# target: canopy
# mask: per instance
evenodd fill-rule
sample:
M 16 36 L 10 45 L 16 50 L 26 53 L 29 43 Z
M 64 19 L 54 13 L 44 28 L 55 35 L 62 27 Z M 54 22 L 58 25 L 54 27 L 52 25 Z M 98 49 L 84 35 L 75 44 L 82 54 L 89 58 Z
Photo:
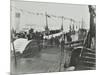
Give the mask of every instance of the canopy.
M 16 39 L 14 42 L 14 47 L 16 52 L 20 51 L 18 52 L 22 53 L 24 51 L 26 46 L 28 45 L 31 40 L 30 41 L 26 39 L 22 38 L 18 38 L 20 39 Z M 11 42 L 11 50 L 13 50 L 13 46 Z

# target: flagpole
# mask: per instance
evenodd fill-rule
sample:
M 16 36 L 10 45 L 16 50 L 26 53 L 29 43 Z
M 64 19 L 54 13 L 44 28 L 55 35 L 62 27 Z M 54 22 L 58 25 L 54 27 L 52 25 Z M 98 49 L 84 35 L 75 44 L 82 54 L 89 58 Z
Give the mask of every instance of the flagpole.
M 62 32 L 63 30 L 63 21 L 64 17 L 62 15 Z
M 45 30 L 48 36 L 49 30 L 48 25 L 48 21 L 47 16 L 48 18 L 47 12 L 45 12 L 46 20 L 46 26 Z M 48 37 L 49 39 L 49 36 Z
M 47 12 L 45 12 L 46 20 L 46 26 L 48 26 L 47 16 Z

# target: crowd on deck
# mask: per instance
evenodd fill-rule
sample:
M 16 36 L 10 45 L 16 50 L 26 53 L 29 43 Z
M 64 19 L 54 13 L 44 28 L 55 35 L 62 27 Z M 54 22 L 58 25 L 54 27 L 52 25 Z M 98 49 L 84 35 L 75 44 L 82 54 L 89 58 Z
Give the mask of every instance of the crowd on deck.
M 43 37 L 45 36 L 44 34 L 46 33 L 42 32 L 36 32 L 38 31 L 34 32 L 34 29 L 31 28 L 28 32 L 24 32 L 26 31 L 18 33 L 14 33 L 14 37 L 17 39 L 20 38 L 24 38 L 28 40 L 33 40 L 40 41 L 44 41 L 42 40 L 48 41 L 48 44 L 51 45 L 56 45 L 58 48 L 62 41 L 65 41 L 66 38 L 68 42 L 72 41 L 71 35 L 69 33 L 58 35 L 60 36 L 54 36 L 56 37 L 52 36 L 50 36 L 52 37 L 48 39 Z M 45 35 L 47 36 L 49 36 L 49 35 Z
M 34 32 L 34 29 L 31 28 L 30 30 L 28 30 L 28 32 L 23 31 L 23 32 L 20 32 L 20 33 L 14 33 L 14 37 L 15 37 L 15 39 L 18 39 L 18 38 L 23 38 L 28 40 L 34 40 L 37 41 L 38 45 L 42 41 L 43 46 L 44 45 L 44 41 L 46 45 L 52 45 L 53 46 L 53 45 L 56 45 L 58 48 L 61 45 L 61 46 L 64 45 L 66 39 L 67 40 L 67 42 L 71 42 L 74 39 L 70 36 L 73 35 L 72 33 L 69 32 L 67 32 L 63 34 L 63 33 L 58 36 L 56 36 L 55 37 L 52 35 L 52 33 L 50 33 L 51 36 L 48 40 L 47 38 L 44 38 L 44 36 L 46 36 L 49 37 L 49 34 L 48 35 L 45 35 L 45 32 L 38 32 L 38 31 Z M 82 39 L 85 39 L 83 38 L 84 35 L 87 36 L 85 35 L 86 34 L 86 31 L 84 31 L 82 30 L 82 31 L 80 30 L 79 34 L 81 34 L 81 35 L 79 35 L 80 36 L 79 39 L 80 39 L 80 37 L 82 37 Z M 53 31 L 53 34 L 54 34 L 54 31 Z M 82 33 L 84 33 L 83 36 Z M 58 31 L 58 30 L 57 30 Z M 85 32 L 85 33 L 84 33 Z M 56 34 L 56 33 L 55 33 Z M 81 36 L 82 35 L 82 36 Z

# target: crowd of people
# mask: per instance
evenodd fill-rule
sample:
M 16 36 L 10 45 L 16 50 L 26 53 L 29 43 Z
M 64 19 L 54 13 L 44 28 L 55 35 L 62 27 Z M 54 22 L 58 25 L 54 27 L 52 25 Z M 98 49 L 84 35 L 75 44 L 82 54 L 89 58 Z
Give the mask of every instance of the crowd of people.
M 40 32 L 36 32 L 38 31 L 34 32 L 34 29 L 31 28 L 28 32 L 22 31 L 24 32 L 15 33 L 15 38 L 24 38 L 30 40 L 35 39 L 36 40 L 41 39 L 42 41 L 43 37 L 43 34 Z
M 59 45 L 64 45 L 65 44 L 65 40 L 66 38 L 68 42 L 71 42 L 72 41 L 71 34 L 70 33 L 62 34 L 58 36 L 54 36 L 56 37 L 52 36 L 51 38 L 48 38 L 50 39 L 44 38 L 44 33 L 42 32 L 36 32 L 38 31 L 34 32 L 34 28 L 33 30 L 32 28 L 27 32 L 23 31 L 25 32 L 15 33 L 15 37 L 18 38 L 24 38 L 28 40 L 36 40 L 39 45 L 40 41 L 45 42 L 46 42 L 46 46 L 47 45 L 55 46 L 54 45 L 57 47 L 61 46 Z M 47 36 L 49 36 L 48 34 Z

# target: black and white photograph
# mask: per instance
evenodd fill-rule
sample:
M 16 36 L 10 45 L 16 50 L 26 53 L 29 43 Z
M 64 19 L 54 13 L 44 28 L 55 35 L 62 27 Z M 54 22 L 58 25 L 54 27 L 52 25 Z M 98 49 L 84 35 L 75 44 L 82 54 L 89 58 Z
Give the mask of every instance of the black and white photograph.
M 10 3 L 10 51 L 10 71 L 11 75 L 22 74 L 30 74 L 41 73 L 60 72 L 78 71 L 89 70 L 96 70 L 96 5 L 76 4 L 59 3 L 47 2 L 27 1 L 23 1 L 11 0 Z

